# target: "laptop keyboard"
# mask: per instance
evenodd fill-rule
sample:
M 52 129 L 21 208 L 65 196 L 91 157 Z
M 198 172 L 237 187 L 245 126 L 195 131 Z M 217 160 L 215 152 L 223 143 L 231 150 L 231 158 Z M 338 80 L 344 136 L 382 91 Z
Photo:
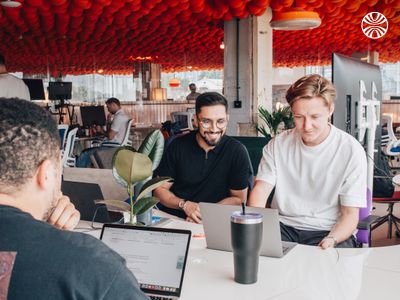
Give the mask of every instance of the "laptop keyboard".
M 153 300 L 172 300 L 174 299 L 170 297 L 160 296 L 149 295 L 149 298 Z

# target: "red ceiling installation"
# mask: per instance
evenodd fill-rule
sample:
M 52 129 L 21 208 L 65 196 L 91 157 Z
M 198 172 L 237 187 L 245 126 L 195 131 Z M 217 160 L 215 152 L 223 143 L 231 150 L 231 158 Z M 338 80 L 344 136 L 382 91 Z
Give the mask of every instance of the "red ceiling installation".
M 274 64 L 278 66 L 293 66 L 325 63 L 329 62 L 332 51 L 348 54 L 357 51 L 375 50 L 379 52 L 381 61 L 400 61 L 400 0 L 252 0 L 71 0 L 17 0 L 24 4 L 19 8 L 0 8 L 0 51 L 6 56 L 10 71 L 23 71 L 31 73 L 42 73 L 85 74 L 101 69 L 106 73 L 129 74 L 133 69 L 133 61 L 137 58 L 151 58 L 155 62 L 163 64 L 163 70 L 178 71 L 190 66 L 194 69 L 219 69 L 223 67 L 223 52 L 219 47 L 223 37 L 223 21 L 255 15 L 262 15 L 268 6 L 277 11 L 295 6 L 317 11 L 322 19 L 322 24 L 318 29 L 296 32 L 286 32 L 274 31 Z M 379 40 L 372 40 L 365 37 L 360 28 L 362 17 L 370 11 L 377 11 L 385 14 L 389 21 L 389 29 L 387 34 Z

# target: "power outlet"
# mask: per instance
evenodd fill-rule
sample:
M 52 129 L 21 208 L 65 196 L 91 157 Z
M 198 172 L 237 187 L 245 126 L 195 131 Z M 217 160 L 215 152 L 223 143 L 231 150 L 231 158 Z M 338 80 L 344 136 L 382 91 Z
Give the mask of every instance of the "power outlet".
M 236 100 L 235 102 L 234 100 L 234 108 L 242 108 L 242 102 L 240 100 Z

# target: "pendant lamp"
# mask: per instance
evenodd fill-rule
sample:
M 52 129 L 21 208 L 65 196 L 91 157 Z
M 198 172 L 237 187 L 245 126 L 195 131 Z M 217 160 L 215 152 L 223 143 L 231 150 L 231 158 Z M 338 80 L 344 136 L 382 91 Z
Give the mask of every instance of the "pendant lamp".
M 270 25 L 274 30 L 304 30 L 317 28 L 321 24 L 321 20 L 317 12 L 309 11 L 304 10 L 300 8 L 292 8 L 289 10 L 278 12 L 274 12 Z
M 180 80 L 174 77 L 175 78 L 171 78 L 169 81 L 169 86 L 173 88 L 179 87 L 180 85 Z
M 6 1 L 1 1 L 0 3 L 3 7 L 14 8 L 21 6 L 22 3 L 17 1 L 8 0 Z

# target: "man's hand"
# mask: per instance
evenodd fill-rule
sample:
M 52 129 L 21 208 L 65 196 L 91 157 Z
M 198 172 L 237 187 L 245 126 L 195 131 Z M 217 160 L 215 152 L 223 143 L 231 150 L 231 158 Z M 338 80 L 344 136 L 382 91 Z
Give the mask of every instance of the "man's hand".
M 73 230 L 79 222 L 80 218 L 80 213 L 76 210 L 74 205 L 72 204 L 67 196 L 61 195 L 54 210 L 48 220 L 48 223 L 60 229 L 69 230 Z
M 334 238 L 332 237 L 326 237 L 317 245 L 323 249 L 332 248 L 334 248 L 336 246 L 336 242 Z
M 199 204 L 194 202 L 188 201 L 186 201 L 184 206 L 183 209 L 183 210 L 187 216 L 186 220 L 190 222 L 199 223 L 201 223 L 201 216 L 200 211 Z

